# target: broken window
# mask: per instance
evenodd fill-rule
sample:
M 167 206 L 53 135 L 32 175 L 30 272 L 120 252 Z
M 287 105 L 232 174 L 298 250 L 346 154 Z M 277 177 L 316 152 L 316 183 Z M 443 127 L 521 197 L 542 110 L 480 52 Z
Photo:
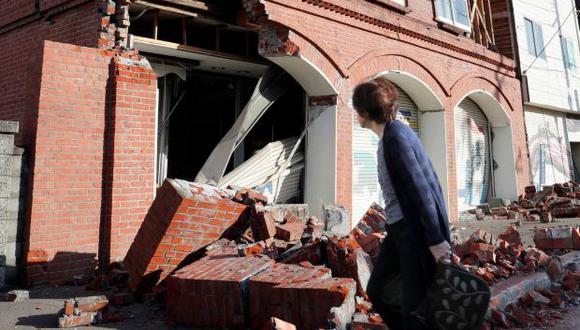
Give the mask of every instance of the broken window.
M 256 188 L 279 202 L 302 201 L 302 183 L 304 163 L 304 152 L 301 144 L 305 123 L 305 94 L 300 85 L 288 74 L 258 56 L 258 33 L 236 26 L 232 16 L 217 14 L 234 8 L 228 5 L 210 10 L 206 8 L 169 7 L 150 1 L 138 1 L 130 7 L 133 46 L 149 59 L 159 77 L 157 160 L 156 176 L 158 186 L 168 177 L 210 183 L 222 186 L 230 184 Z

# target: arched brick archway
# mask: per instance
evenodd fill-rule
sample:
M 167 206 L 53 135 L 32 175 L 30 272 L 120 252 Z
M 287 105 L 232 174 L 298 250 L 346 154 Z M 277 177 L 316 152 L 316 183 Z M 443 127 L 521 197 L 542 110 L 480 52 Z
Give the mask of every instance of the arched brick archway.
M 449 91 L 437 77 L 433 74 L 429 68 L 410 57 L 406 55 L 390 51 L 380 50 L 368 52 L 350 65 L 347 72 L 350 81 L 354 84 L 356 84 L 375 75 L 380 72 L 387 71 L 400 72 L 404 72 L 412 76 L 417 80 L 422 82 L 429 87 L 432 92 L 438 99 L 443 101 L 450 95 Z
M 443 189 L 447 206 L 450 202 L 448 191 L 449 184 L 447 147 L 446 138 L 446 118 L 445 107 L 448 97 L 448 92 L 436 77 L 424 66 L 416 61 L 401 54 L 386 53 L 379 51 L 372 51 L 353 63 L 349 69 L 349 80 L 353 86 L 358 83 L 375 76 L 383 76 L 405 91 L 414 102 L 419 110 L 420 134 L 423 145 L 432 162 Z
M 450 128 L 447 139 L 452 141 L 452 146 L 459 142 L 455 140 L 454 110 L 464 99 L 469 98 L 479 106 L 489 121 L 494 138 L 491 144 L 492 156 L 497 164 L 497 168 L 493 170 L 493 174 L 495 190 L 495 196 L 514 200 L 529 180 L 527 168 L 528 168 L 527 151 L 525 140 L 525 131 L 521 107 L 509 100 L 520 99 L 520 91 L 513 87 L 503 88 L 486 77 L 474 76 L 467 76 L 458 80 L 451 88 L 451 97 L 448 102 L 449 116 L 447 121 Z M 451 190 L 454 195 L 457 191 L 455 156 L 455 149 L 451 148 L 448 157 L 449 161 L 452 165 L 449 171 L 454 185 Z

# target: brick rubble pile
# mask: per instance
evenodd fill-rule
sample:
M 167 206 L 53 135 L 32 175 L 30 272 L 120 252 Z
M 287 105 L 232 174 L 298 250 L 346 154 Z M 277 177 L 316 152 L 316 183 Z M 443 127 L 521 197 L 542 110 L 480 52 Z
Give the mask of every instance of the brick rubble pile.
M 123 305 L 132 302 L 134 297 L 143 300 L 158 299 L 164 302 L 167 309 L 167 323 L 199 327 L 275 329 L 387 329 L 369 301 L 365 289 L 386 233 L 384 213 L 380 206 L 373 204 L 349 235 L 340 235 L 328 230 L 323 222 L 299 208 L 267 206 L 267 198 L 253 190 L 236 187 L 225 189 L 178 180 L 167 180 L 160 189 L 123 263 L 114 264 L 87 286 L 93 289 L 117 288 L 107 300 L 114 305 Z M 579 228 L 559 228 L 537 229 L 534 234 L 535 247 L 524 247 L 516 225 L 511 225 L 496 238 L 481 230 L 476 231 L 463 243 L 454 245 L 455 261 L 493 285 L 516 274 L 552 267 L 558 271 L 565 293 L 538 293 L 546 297 L 548 306 L 558 304 L 557 294 L 566 302 L 566 291 L 578 277 L 552 265 L 552 255 L 580 249 Z M 100 323 L 111 319 L 108 309 L 84 311 L 77 301 L 66 301 L 64 313 L 60 320 L 61 327 Z M 564 198 L 554 193 L 545 194 L 540 205 L 553 213 L 553 198 Z M 500 323 L 494 317 L 485 324 L 497 326 L 523 324 L 512 321 Z M 496 317 L 510 311 L 494 311 Z M 508 308 L 521 308 L 515 305 Z
M 507 206 L 491 207 L 487 204 L 481 206 L 468 212 L 474 215 L 479 220 L 500 220 L 502 219 L 536 221 L 546 223 L 553 222 L 555 218 L 571 218 L 580 217 L 580 183 L 572 182 L 567 182 L 543 187 L 542 191 L 536 191 L 536 186 L 529 186 L 525 188 L 525 194 L 519 196 L 519 200 Z
M 224 189 L 178 180 L 167 180 L 161 188 L 124 261 L 129 276 L 128 287 L 137 295 L 158 294 L 163 296 L 167 309 L 167 323 L 200 327 L 249 328 L 260 329 L 282 324 L 302 329 L 334 328 L 339 329 L 387 329 L 378 315 L 374 313 L 365 291 L 385 229 L 384 215 L 379 205 L 373 205 L 353 231 L 347 237 L 328 232 L 321 220 L 292 208 L 268 207 L 266 197 L 252 190 L 236 187 Z

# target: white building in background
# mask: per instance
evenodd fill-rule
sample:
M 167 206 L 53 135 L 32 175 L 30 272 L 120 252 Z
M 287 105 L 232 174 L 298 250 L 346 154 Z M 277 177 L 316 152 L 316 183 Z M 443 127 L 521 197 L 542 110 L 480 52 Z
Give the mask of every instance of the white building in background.
M 523 90 L 526 130 L 528 141 L 532 182 L 537 186 L 580 178 L 580 35 L 575 0 L 512 0 L 515 37 Z

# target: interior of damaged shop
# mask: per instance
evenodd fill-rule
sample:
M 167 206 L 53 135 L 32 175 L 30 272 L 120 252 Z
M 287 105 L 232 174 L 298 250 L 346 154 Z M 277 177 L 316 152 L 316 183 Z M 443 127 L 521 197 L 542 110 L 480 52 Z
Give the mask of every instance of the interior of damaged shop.
M 239 9 L 234 5 L 207 6 L 203 8 L 183 8 L 179 6 L 165 7 L 156 2 L 136 1 L 130 8 L 132 42 L 134 47 L 145 55 L 158 76 L 157 150 L 156 182 L 159 187 L 167 177 L 212 184 L 221 187 L 231 185 L 252 187 L 268 196 L 274 203 L 302 203 L 304 182 L 306 110 L 307 96 L 304 90 L 289 74 L 258 55 L 258 32 L 245 29 L 234 23 Z

